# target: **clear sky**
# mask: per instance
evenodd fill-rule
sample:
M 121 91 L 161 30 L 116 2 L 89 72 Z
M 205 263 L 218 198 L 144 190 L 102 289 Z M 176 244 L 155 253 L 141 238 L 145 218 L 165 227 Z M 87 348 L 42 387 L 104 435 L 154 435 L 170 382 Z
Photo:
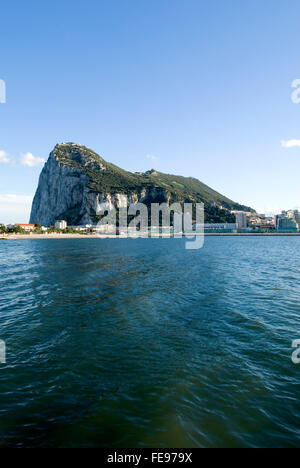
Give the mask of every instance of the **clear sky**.
M 31 199 L 35 192 L 43 162 L 57 142 L 72 141 L 89 146 L 107 160 L 131 171 L 143 171 L 151 168 L 170 173 L 196 177 L 235 201 L 249 205 L 260 211 L 276 211 L 300 206 L 300 104 L 292 103 L 292 81 L 300 78 L 300 0 L 159 0 L 29 1 L 1 2 L 0 79 L 6 82 L 6 104 L 0 104 L 0 222 L 28 222 Z

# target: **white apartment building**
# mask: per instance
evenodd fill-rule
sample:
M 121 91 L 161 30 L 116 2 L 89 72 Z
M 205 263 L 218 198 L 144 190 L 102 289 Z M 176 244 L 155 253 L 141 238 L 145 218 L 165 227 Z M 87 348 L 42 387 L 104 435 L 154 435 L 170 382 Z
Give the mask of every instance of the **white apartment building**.
M 67 228 L 67 222 L 64 220 L 57 220 L 55 223 L 55 227 L 58 229 L 63 230 Z
M 236 212 L 235 217 L 236 215 L 236 220 L 237 228 L 239 229 L 243 229 L 247 228 L 247 217 L 245 212 Z

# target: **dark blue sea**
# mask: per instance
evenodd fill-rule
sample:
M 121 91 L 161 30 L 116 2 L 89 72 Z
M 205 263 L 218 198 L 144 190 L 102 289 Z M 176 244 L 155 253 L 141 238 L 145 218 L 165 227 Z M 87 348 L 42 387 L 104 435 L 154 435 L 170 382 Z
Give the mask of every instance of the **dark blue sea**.
M 186 250 L 184 239 L 84 239 L 14 240 L 0 241 L 0 339 L 6 342 L 6 364 L 0 364 L 0 447 L 13 447 L 300 447 L 300 366 L 292 363 L 292 341 L 300 338 L 300 237 L 208 237 L 202 250 Z

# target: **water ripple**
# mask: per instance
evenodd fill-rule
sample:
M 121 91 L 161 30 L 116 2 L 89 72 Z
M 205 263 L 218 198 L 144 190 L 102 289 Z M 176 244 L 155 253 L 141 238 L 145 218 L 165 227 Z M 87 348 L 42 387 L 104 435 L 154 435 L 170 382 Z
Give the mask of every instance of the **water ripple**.
M 2 446 L 25 447 L 265 447 L 297 447 L 300 443 L 299 368 L 291 363 L 291 341 L 300 337 L 300 259 L 299 238 L 241 238 L 209 237 L 200 251 L 186 251 L 183 240 L 148 239 L 130 240 L 31 240 L 0 243 L 0 337 L 7 343 L 7 364 L 0 366 L 0 434 Z

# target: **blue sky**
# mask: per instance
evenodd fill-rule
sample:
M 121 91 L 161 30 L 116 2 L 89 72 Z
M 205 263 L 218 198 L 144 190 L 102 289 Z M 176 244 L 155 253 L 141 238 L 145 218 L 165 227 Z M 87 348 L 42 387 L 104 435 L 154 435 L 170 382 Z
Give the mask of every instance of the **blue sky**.
M 43 161 L 57 142 L 74 141 L 91 147 L 107 160 L 131 171 L 143 171 L 153 167 L 161 171 L 196 177 L 228 197 L 262 211 L 275 211 L 300 206 L 299 176 L 300 172 L 300 105 L 292 102 L 292 82 L 300 77 L 300 1 L 258 0 L 135 0 L 59 1 L 43 2 L 29 1 L 3 2 L 1 9 L 0 79 L 6 82 L 7 89 L 6 104 L 0 104 L 0 222 L 28 222 L 31 198 L 35 192 Z M 295 143 L 281 144 L 291 140 Z

